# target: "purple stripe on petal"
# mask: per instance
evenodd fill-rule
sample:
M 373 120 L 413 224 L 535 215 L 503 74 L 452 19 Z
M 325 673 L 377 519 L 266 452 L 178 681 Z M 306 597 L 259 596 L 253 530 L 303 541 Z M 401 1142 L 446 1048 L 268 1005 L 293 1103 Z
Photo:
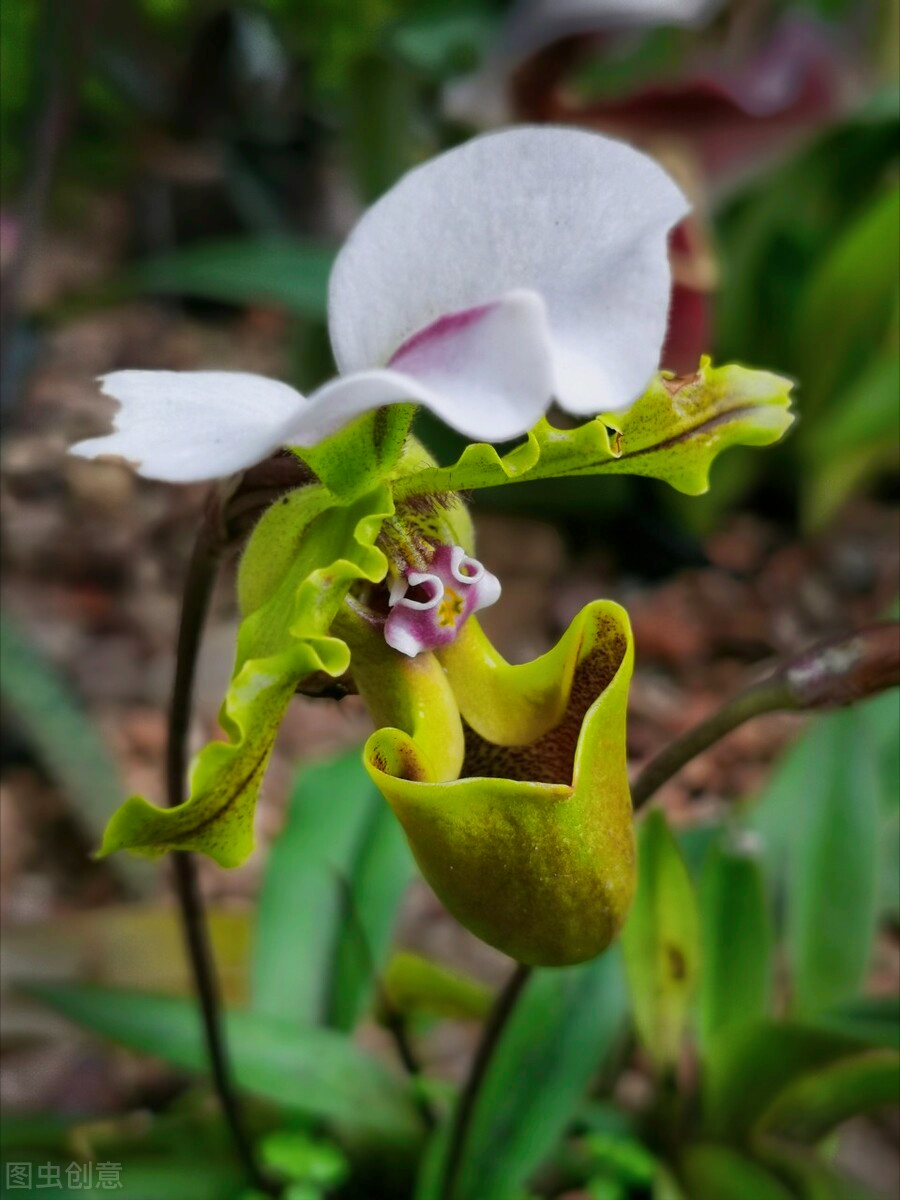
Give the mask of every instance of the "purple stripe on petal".
M 414 368 L 417 363 L 430 360 L 436 349 L 445 343 L 445 339 L 451 338 L 476 324 L 497 306 L 492 302 L 445 315 L 418 331 L 405 341 L 392 356 L 388 365 L 392 367 Z

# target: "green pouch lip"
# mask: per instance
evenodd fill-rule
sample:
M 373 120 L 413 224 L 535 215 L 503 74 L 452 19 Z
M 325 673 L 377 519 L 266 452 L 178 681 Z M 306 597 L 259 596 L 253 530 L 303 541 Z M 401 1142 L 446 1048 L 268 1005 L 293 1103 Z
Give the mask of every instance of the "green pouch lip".
M 415 734 L 383 727 L 370 737 L 363 754 L 368 771 L 400 820 L 423 874 L 452 914 L 479 937 L 520 961 L 536 965 L 562 965 L 588 960 L 603 950 L 616 935 L 628 911 L 635 884 L 634 842 L 625 750 L 625 710 L 634 654 L 627 614 L 616 604 L 601 601 L 585 606 L 557 647 L 533 663 L 513 667 L 499 659 L 482 663 L 470 685 L 479 688 L 482 670 L 495 673 L 493 697 L 511 696 L 509 708 L 515 718 L 515 691 L 524 687 L 534 696 L 542 685 L 552 699 L 554 677 L 564 697 L 562 720 L 553 729 L 541 731 L 535 742 L 498 746 L 498 764 L 515 764 L 516 754 L 537 745 L 551 746 L 554 733 L 577 722 L 568 783 L 480 773 L 444 782 L 435 781 L 427 756 L 420 753 Z M 618 664 L 583 710 L 585 688 L 590 688 L 592 649 L 608 662 L 611 645 Z M 464 685 L 459 661 L 448 674 L 457 697 Z

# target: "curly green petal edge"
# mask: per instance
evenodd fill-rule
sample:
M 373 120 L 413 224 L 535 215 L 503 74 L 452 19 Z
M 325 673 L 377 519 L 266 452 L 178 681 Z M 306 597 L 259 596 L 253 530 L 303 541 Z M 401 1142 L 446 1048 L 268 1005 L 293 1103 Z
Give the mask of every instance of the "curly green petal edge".
M 482 443 L 469 445 L 453 466 L 432 468 L 400 481 L 394 490 L 397 498 L 439 491 L 463 491 L 524 481 L 594 474 L 631 474 L 658 478 L 690 496 L 708 491 L 710 466 L 718 454 L 733 445 L 766 446 L 779 440 L 795 419 L 790 409 L 792 382 L 784 377 L 735 365 L 714 368 L 709 358 L 703 358 L 695 376 L 680 378 L 663 371 L 657 374 L 646 391 L 626 413 L 603 414 L 571 430 L 558 429 L 541 419 L 523 443 L 502 457 L 492 446 Z
M 635 889 L 635 850 L 625 751 L 626 703 L 633 662 L 632 637 L 626 611 L 611 602 L 593 602 L 580 612 L 557 647 L 532 663 L 512 667 L 494 653 L 476 627 L 442 656 L 443 667 L 464 717 L 465 753 L 461 779 L 437 780 L 430 756 L 420 748 L 417 728 L 382 728 L 371 736 L 363 752 L 367 769 L 401 823 L 424 876 L 452 914 L 480 938 L 525 964 L 555 966 L 587 961 L 603 951 L 621 929 Z M 408 676 L 406 691 L 416 689 L 416 675 Z
M 99 853 L 101 857 L 121 848 L 153 859 L 171 850 L 203 851 L 222 866 L 239 866 L 253 849 L 253 817 L 258 791 L 284 711 L 299 681 L 318 670 L 337 677 L 350 665 L 348 645 L 328 632 L 352 582 L 361 579 L 377 582 L 385 577 L 388 562 L 374 544 L 384 519 L 394 512 L 389 490 L 384 485 L 349 503 L 335 503 L 332 497 L 323 511 L 315 511 L 322 498 L 305 491 L 292 492 L 270 508 L 255 530 L 247 553 L 260 563 L 270 557 L 280 567 L 267 580 L 256 578 L 251 594 L 243 596 L 251 610 L 241 624 L 232 681 L 220 713 L 220 724 L 230 740 L 208 744 L 194 762 L 189 800 L 174 809 L 160 809 L 138 796 L 130 797 L 110 819 Z

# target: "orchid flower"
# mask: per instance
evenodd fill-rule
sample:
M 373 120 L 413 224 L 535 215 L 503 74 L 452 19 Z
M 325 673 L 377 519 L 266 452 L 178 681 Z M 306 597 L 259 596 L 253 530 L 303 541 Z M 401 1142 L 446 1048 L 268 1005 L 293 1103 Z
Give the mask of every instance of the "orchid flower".
M 686 213 L 686 201 L 664 171 L 648 158 L 620 142 L 568 129 L 520 128 L 475 139 L 410 172 L 363 216 L 337 257 L 330 280 L 329 328 L 340 375 L 305 398 L 285 383 L 243 373 L 118 371 L 102 378 L 103 391 L 120 403 L 114 433 L 80 442 L 71 451 L 83 457 L 122 456 L 146 477 L 174 482 L 213 479 L 247 468 L 283 446 L 312 447 L 369 410 L 404 402 L 420 403 L 467 437 L 496 443 L 527 433 L 554 399 L 570 413 L 584 417 L 624 408 L 639 396 L 656 367 L 666 327 L 670 282 L 666 254 L 667 231 Z
M 193 762 L 189 800 L 164 811 L 133 795 L 111 818 L 99 853 L 123 849 L 153 858 L 170 850 L 203 851 L 225 867 L 240 864 L 252 850 L 254 806 L 282 716 L 296 691 L 315 675 L 350 676 L 377 724 L 363 754 L 367 769 L 400 820 L 423 873 L 453 913 L 483 939 L 526 962 L 561 965 L 599 954 L 622 926 L 634 888 L 634 849 L 625 755 L 625 711 L 633 651 L 626 613 L 613 603 L 588 604 L 553 650 L 530 664 L 510 666 L 491 647 L 472 614 L 499 600 L 501 583 L 475 555 L 474 530 L 460 492 L 561 476 L 626 473 L 654 476 L 691 495 L 707 490 L 710 463 L 727 445 L 773 443 L 791 423 L 788 381 L 737 366 L 714 368 L 706 358 L 684 379 L 654 371 L 667 322 L 667 231 L 684 213 L 683 197 L 660 168 L 627 146 L 572 130 L 526 128 L 481 138 L 411 172 L 364 216 L 335 262 L 330 291 L 330 329 L 341 375 L 305 399 L 283 383 L 243 374 L 117 371 L 103 384 L 121 404 L 115 433 L 74 447 L 81 456 L 122 455 L 149 477 L 186 482 L 242 470 L 286 445 L 308 468 L 259 515 L 244 549 L 237 581 L 241 617 L 232 679 L 218 719 L 228 741 L 212 741 Z M 416 402 L 473 438 L 456 463 L 440 466 L 409 431 Z M 552 426 L 543 415 L 553 399 L 585 421 L 568 430 Z M 502 454 L 489 443 L 523 434 L 525 439 Z

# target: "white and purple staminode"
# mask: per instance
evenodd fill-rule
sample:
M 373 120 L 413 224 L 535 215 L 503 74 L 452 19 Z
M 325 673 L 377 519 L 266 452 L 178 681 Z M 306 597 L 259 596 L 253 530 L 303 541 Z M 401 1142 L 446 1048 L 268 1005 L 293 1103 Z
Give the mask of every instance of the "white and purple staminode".
M 437 649 L 454 641 L 467 618 L 474 612 L 494 604 L 500 596 L 501 586 L 498 579 L 460 546 L 438 545 L 427 572 L 408 570 L 392 585 L 389 601 L 391 609 L 384 628 L 385 639 L 392 648 L 410 657 L 415 657 L 419 652 Z

